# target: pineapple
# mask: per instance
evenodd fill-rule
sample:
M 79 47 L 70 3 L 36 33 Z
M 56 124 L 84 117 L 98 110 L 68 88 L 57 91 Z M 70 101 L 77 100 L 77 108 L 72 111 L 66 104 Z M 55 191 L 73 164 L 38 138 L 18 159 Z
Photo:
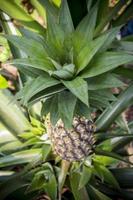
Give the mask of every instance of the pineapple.
M 56 155 L 58 155 L 64 160 L 70 161 L 71 162 L 75 161 L 79 161 L 87 156 L 92 153 L 93 146 L 95 142 L 93 134 L 94 132 L 94 126 L 92 121 L 88 120 L 83 117 L 74 117 L 72 127 L 72 129 L 65 129 L 64 124 L 61 119 L 58 121 L 55 126 L 52 126 L 50 122 L 49 117 L 47 117 L 46 121 L 46 125 L 48 133 L 52 142 L 53 148 L 54 151 Z
M 23 58 L 14 59 L 9 63 L 16 66 L 21 71 L 30 77 L 21 91 L 16 96 L 24 106 L 31 106 L 38 101 L 42 101 L 42 116 L 46 116 L 46 123 L 47 131 L 51 140 L 54 152 L 63 159 L 71 162 L 75 161 L 79 161 L 92 153 L 93 151 L 95 141 L 94 136 L 95 129 L 91 117 L 91 112 L 94 111 L 105 108 L 109 105 L 110 102 L 116 100 L 110 89 L 112 87 L 120 87 L 123 83 L 112 72 L 116 67 L 133 61 L 133 54 L 122 52 L 122 49 L 116 51 L 111 44 L 116 41 L 116 35 L 119 33 L 120 27 L 112 28 L 101 33 L 97 27 L 97 23 L 98 3 L 91 8 L 88 13 L 75 29 L 66 0 L 62 0 L 60 10 L 57 17 L 49 11 L 47 11 L 47 28 L 42 36 L 36 33 L 25 29 L 20 29 L 23 36 L 20 37 L 9 35 L 5 37 L 15 46 L 20 49 L 25 53 Z

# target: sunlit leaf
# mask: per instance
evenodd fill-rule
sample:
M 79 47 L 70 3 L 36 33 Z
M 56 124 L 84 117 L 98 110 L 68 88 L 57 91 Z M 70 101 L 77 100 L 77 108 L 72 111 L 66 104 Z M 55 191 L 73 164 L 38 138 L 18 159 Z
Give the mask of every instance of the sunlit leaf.
M 8 83 L 6 79 L 1 75 L 0 76 L 0 89 L 4 89 L 8 87 Z

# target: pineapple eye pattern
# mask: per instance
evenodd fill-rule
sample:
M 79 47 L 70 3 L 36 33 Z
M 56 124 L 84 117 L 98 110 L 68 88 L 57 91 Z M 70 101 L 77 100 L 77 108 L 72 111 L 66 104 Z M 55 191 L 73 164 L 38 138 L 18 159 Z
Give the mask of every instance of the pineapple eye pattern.
M 93 133 L 94 133 L 94 127 L 93 122 L 88 120 L 83 117 L 74 117 L 74 118 L 71 130 L 65 129 L 63 122 L 60 119 L 54 127 L 52 125 L 50 130 L 49 128 L 49 133 L 52 143 L 55 154 L 59 155 L 62 159 L 70 161 L 78 161 L 84 158 L 89 155 L 93 152 L 93 148 L 95 141 Z

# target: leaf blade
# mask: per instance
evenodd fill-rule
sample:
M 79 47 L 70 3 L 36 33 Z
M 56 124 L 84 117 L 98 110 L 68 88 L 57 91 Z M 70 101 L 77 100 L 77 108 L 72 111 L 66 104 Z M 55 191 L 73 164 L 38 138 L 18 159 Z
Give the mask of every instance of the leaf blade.
M 107 49 L 107 47 L 110 43 L 111 42 L 112 42 L 116 35 L 118 31 L 118 27 L 116 28 L 114 28 L 110 30 L 109 31 L 104 33 L 100 36 L 89 43 L 90 44 L 86 43 L 85 45 L 77 54 L 75 58 L 75 61 L 77 65 L 78 70 L 77 74 L 78 73 L 84 69 L 88 64 L 96 53 L 102 48 L 105 48 L 105 45 Z
M 85 104 L 88 106 L 89 106 L 88 101 L 88 89 L 87 82 L 82 79 L 81 77 L 78 77 L 76 78 L 71 81 L 62 81 L 62 82 L 66 87 L 67 88 L 79 99 Z
M 133 55 L 128 54 L 120 52 L 106 52 L 102 53 L 96 56 L 94 60 L 93 60 L 91 64 L 90 62 L 90 66 L 87 66 L 89 67 L 85 69 L 81 76 L 84 78 L 93 77 L 101 74 L 111 70 L 121 65 L 126 64 L 133 61 Z
M 61 118 L 64 123 L 65 127 L 69 129 L 70 128 L 72 127 L 72 123 L 73 119 L 74 111 L 76 104 L 77 99 L 76 98 L 72 93 L 68 92 L 64 92 L 66 91 L 63 92 L 58 95 L 58 104 L 59 114 Z
M 62 0 L 60 11 L 59 18 L 59 23 L 62 27 L 65 33 L 68 34 L 73 32 L 74 28 L 73 23 L 69 9 L 68 4 L 66 0 Z
M 54 70 L 54 68 L 52 64 L 48 59 L 44 59 L 28 58 L 22 58 L 18 59 L 15 59 L 11 61 L 7 62 L 10 64 L 12 64 L 16 65 L 17 68 L 17 65 L 20 65 L 20 68 L 24 68 L 22 67 L 25 66 L 33 68 L 42 70 L 46 72 L 49 72 L 50 70 Z
M 43 59 L 41 58 L 47 57 L 47 54 L 41 43 L 35 40 L 29 38 L 23 37 L 12 35 L 7 35 L 5 36 L 8 41 L 9 41 L 15 46 L 19 49 L 20 49 L 25 52 L 28 56 L 36 58 L 37 57 Z

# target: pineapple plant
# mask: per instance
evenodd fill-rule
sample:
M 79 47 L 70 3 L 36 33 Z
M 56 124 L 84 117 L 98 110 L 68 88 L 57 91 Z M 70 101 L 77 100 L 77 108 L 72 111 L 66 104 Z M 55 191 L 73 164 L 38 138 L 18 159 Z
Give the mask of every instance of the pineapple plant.
M 91 119 L 91 104 L 94 109 L 95 96 L 99 93 L 98 89 L 103 89 L 103 98 L 107 99 L 105 104 L 115 99 L 108 88 L 113 87 L 113 83 L 110 87 L 108 80 L 113 81 L 116 87 L 121 85 L 121 81 L 114 76 L 110 71 L 123 64 L 129 63 L 133 60 L 133 56 L 129 53 L 114 51 L 111 47 L 112 42 L 115 40 L 117 34 L 119 33 L 120 27 L 112 28 L 99 34 L 96 34 L 96 23 L 98 8 L 98 3 L 95 4 L 90 10 L 88 14 L 79 24 L 75 30 L 67 2 L 68 1 L 63 0 L 61 6 L 59 15 L 56 19 L 52 12 L 47 11 L 47 27 L 43 37 L 40 36 L 27 30 L 25 31 L 24 36 L 20 37 L 11 35 L 6 36 L 7 40 L 26 54 L 26 57 L 13 60 L 9 63 L 17 66 L 20 71 L 22 67 L 28 75 L 31 77 L 29 81 L 25 83 L 24 87 L 16 96 L 24 106 L 30 106 L 39 101 L 42 101 L 42 114 L 45 118 L 45 122 L 48 134 L 51 140 L 54 152 L 61 157 L 61 159 L 72 161 L 78 160 L 79 161 L 89 155 L 92 151 L 95 143 L 94 132 L 95 129 L 93 119 Z M 98 86 L 99 79 L 103 81 L 104 85 Z M 105 77 L 108 83 L 107 86 L 104 82 Z M 101 107 L 105 107 L 107 105 L 101 105 Z
M 61 190 L 63 185 L 69 168 L 72 163 L 76 165 L 75 162 L 81 163 L 87 160 L 93 153 L 97 153 L 94 146 L 97 146 L 97 133 L 99 130 L 99 121 L 95 124 L 95 119 L 92 114 L 100 110 L 101 111 L 106 108 L 110 108 L 110 103 L 117 100 L 116 96 L 112 94 L 111 88 L 116 87 L 124 87 L 123 83 L 115 73 L 115 68 L 133 61 L 133 54 L 121 48 L 116 49 L 115 44 L 119 45 L 119 41 L 117 41 L 116 37 L 120 30 L 121 26 L 113 28 L 111 27 L 107 27 L 101 31 L 97 25 L 99 4 L 90 3 L 88 7 L 88 13 L 75 28 L 67 2 L 68 1 L 62 0 L 58 15 L 46 9 L 47 15 L 47 28 L 40 32 L 39 34 L 23 28 L 18 28 L 22 36 L 8 35 L 5 36 L 9 43 L 21 51 L 21 58 L 17 58 L 9 62 L 17 67 L 19 71 L 28 77 L 22 89 L 17 94 L 15 99 L 19 100 L 22 105 L 30 110 L 35 103 L 40 102 L 42 106 L 41 115 L 41 120 L 44 122 L 48 136 L 49 137 L 54 154 L 58 156 L 62 161 L 62 170 L 58 180 L 59 182 L 59 197 L 61 200 Z M 101 170 L 110 175 L 102 165 Z M 51 173 L 51 166 L 45 166 Z M 39 171 L 36 176 L 40 176 L 41 171 Z M 97 163 L 95 163 L 96 168 L 98 168 Z M 90 191 L 95 190 L 90 187 Z M 116 181 L 113 185 L 117 185 Z M 84 171 L 87 171 L 84 166 Z

